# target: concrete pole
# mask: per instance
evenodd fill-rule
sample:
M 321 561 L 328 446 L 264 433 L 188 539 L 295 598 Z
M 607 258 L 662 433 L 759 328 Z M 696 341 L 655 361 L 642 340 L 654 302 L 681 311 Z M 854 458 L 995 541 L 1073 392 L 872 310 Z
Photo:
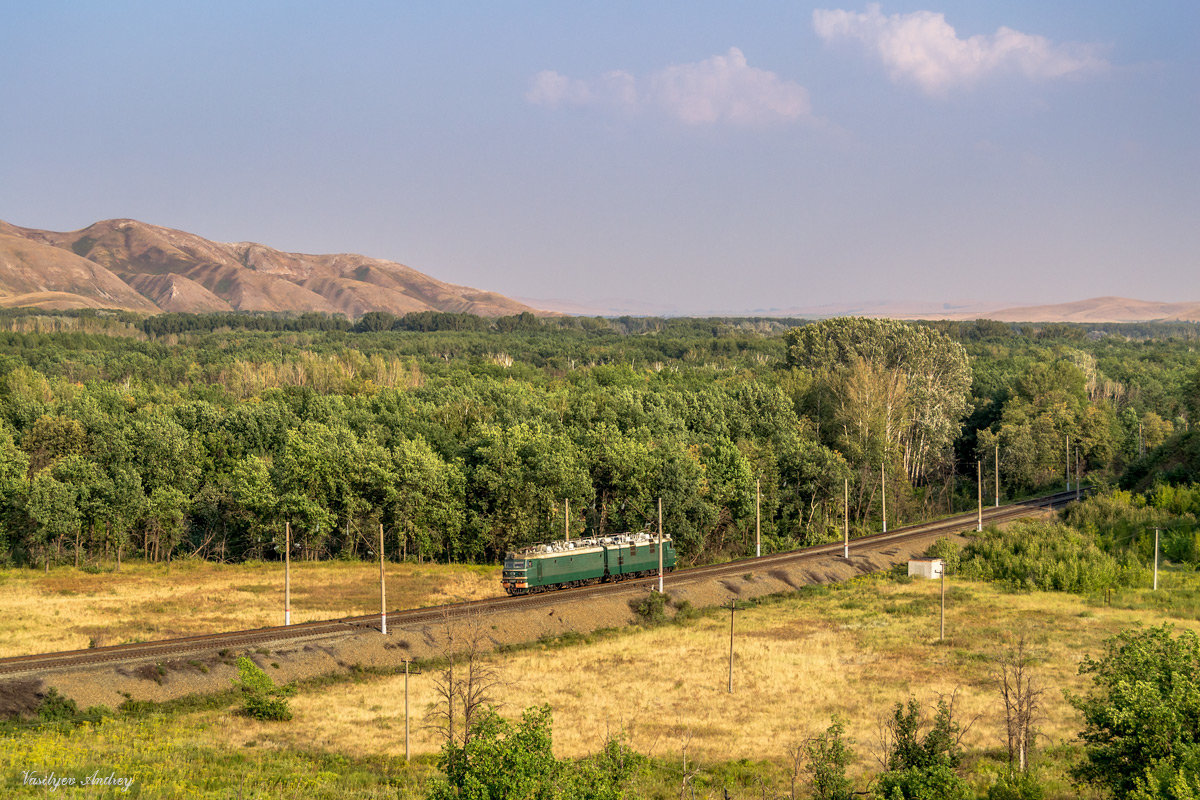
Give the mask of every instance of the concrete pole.
M 999 458 L 999 447 L 996 443 L 995 450 L 995 507 L 999 509 L 1000 489 Z
M 409 724 L 409 673 L 410 661 L 405 659 L 405 687 L 404 691 L 405 695 L 405 754 L 406 762 L 410 762 L 410 747 Z
M 290 599 L 290 521 L 285 523 L 285 577 L 284 622 L 285 626 L 291 625 Z
M 663 547 L 664 543 L 663 538 L 662 511 L 662 500 L 660 496 L 658 499 L 658 593 L 664 594 L 664 562 Z
M 379 529 L 380 573 L 381 607 L 381 633 L 387 635 L 386 591 L 384 548 L 384 526 L 380 522 Z
M 844 558 L 849 559 L 848 513 L 848 478 L 844 480 Z
M 945 563 L 943 559 L 941 574 L 941 587 L 940 610 L 940 630 L 939 639 L 944 641 L 945 627 Z
M 1084 483 L 1084 471 L 1079 462 L 1079 447 L 1075 447 L 1075 499 L 1079 500 L 1080 496 L 1084 490 L 1081 483 Z
M 728 676 L 728 693 L 732 693 L 732 679 L 734 651 L 734 615 L 736 607 L 736 600 L 731 600 L 730 606 L 731 614 L 730 641 L 729 667 Z
M 981 460 L 977 460 L 977 473 L 978 503 L 977 531 L 982 532 L 982 477 Z
M 760 515 L 760 479 L 756 479 L 756 558 L 761 556 L 761 549 L 760 524 L 761 520 Z
M 564 533 L 566 542 L 570 542 L 569 527 L 569 498 L 566 498 L 564 502 L 565 503 L 564 524 Z
M 1159 529 L 1155 528 L 1155 542 L 1154 565 L 1154 569 L 1153 590 L 1157 592 L 1158 574 L 1159 550 Z
M 886 475 L 884 463 L 881 463 L 881 489 L 882 511 L 882 532 L 887 533 L 886 506 Z
M 1070 491 L 1071 487 L 1070 472 L 1070 452 L 1069 433 L 1066 437 L 1066 444 L 1065 448 L 1066 454 L 1066 490 Z

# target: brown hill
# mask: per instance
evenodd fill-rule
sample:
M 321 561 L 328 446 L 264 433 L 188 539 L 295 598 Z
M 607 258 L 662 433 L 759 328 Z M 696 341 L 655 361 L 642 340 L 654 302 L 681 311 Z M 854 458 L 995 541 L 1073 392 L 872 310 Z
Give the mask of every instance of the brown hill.
M 165 275 L 134 275 L 128 281 L 130 286 L 157 305 L 162 311 L 200 313 L 230 311 L 234 310 L 232 305 L 189 278 L 176 274 Z
M 118 308 L 153 313 L 158 311 L 158 307 L 129 286 L 110 271 L 94 262 L 45 243 L 9 234 L 6 228 L 0 228 L 0 307 L 35 306 L 58 309 L 93 308 Z
M 988 311 L 984 314 L 956 314 L 948 318 L 970 319 L 980 316 L 1000 321 L 1013 322 L 1066 322 L 1089 323 L 1112 322 L 1185 321 L 1200 321 L 1200 302 L 1166 303 L 1116 297 L 1099 297 L 1063 304 L 1015 307 Z
M 495 293 L 444 283 L 398 263 L 353 254 L 313 255 L 283 252 L 255 243 L 220 243 L 181 231 L 129 220 L 107 220 L 73 232 L 57 232 L 17 227 L 0 221 L 0 305 L 122 308 L 153 313 L 159 310 L 197 312 L 224 310 L 343 313 L 354 318 L 372 310 L 397 314 L 430 310 L 497 316 L 533 311 L 531 307 Z M 48 292 L 64 296 L 41 297 Z

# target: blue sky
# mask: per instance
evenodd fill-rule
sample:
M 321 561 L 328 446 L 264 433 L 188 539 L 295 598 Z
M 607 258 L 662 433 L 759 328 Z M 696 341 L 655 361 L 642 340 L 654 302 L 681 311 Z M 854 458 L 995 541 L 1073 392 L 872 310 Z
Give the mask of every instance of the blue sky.
M 30 227 L 73 230 L 104 218 L 130 217 L 226 241 L 249 240 L 301 252 L 356 252 L 401 261 L 438 278 L 527 298 L 558 298 L 592 305 L 617 298 L 689 313 L 861 303 L 1055 302 L 1109 294 L 1164 300 L 1200 300 L 1200 3 L 1183 2 L 708 3 L 304 3 L 0 2 L 0 219 Z

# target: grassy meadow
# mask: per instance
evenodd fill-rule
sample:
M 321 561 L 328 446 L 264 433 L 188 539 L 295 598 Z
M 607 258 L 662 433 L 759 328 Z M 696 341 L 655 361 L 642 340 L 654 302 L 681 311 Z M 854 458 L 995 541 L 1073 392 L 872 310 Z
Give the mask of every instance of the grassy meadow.
M 1057 593 L 1009 592 L 991 584 L 951 580 L 947 594 L 947 639 L 938 642 L 938 582 L 878 575 L 771 599 L 736 613 L 734 693 L 727 693 L 729 611 L 706 611 L 685 622 L 543 642 L 490 657 L 504 684 L 495 697 L 504 715 L 515 718 L 527 706 L 548 703 L 554 710 L 554 747 L 559 756 L 580 756 L 597 750 L 614 733 L 652 759 L 635 786 L 638 798 L 678 797 L 685 770 L 693 773 L 697 797 L 721 797 L 726 786 L 734 797 L 789 796 L 793 766 L 788 748 L 827 727 L 833 714 L 843 716 L 857 759 L 851 770 L 861 790 L 875 771 L 880 716 L 912 695 L 926 705 L 953 694 L 956 719 L 968 725 L 966 771 L 979 789 L 1005 762 L 1002 709 L 993 678 L 997 656 L 1023 632 L 1036 653 L 1036 678 L 1044 690 L 1035 757 L 1051 798 L 1092 797 L 1069 783 L 1065 771 L 1078 757 L 1079 718 L 1063 696 L 1087 688 L 1076 672 L 1081 657 L 1100 654 L 1102 640 L 1124 628 L 1174 619 L 1162 599 L 1177 593 L 1186 599 L 1194 595 L 1188 574 L 1172 573 L 1157 598 L 1147 590 L 1126 590 L 1109 605 L 1104 600 Z M 234 713 L 233 698 L 220 698 L 135 720 L 120 717 L 67 732 L 52 728 L 3 739 L 0 780 L 18 794 L 20 769 L 92 771 L 93 766 L 144 777 L 143 797 L 170 795 L 169 781 L 193 794 L 223 796 L 233 790 L 247 797 L 309 796 L 419 797 L 439 743 L 421 721 L 435 699 L 431 666 L 410 680 L 414 763 L 404 765 L 403 675 L 365 675 L 304 686 L 291 703 L 295 718 L 285 723 L 259 723 Z M 1197 628 L 1190 601 L 1178 625 Z
M 283 566 L 278 563 L 251 562 L 227 564 L 198 560 L 179 560 L 169 563 L 125 562 L 119 572 L 57 567 L 45 573 L 37 569 L 9 569 L 0 571 L 5 613 L 0 618 L 0 657 L 107 645 L 277 625 L 283 622 Z M 357 561 L 297 562 L 292 563 L 291 596 L 293 623 L 379 612 L 379 565 Z M 388 608 L 399 609 L 500 595 L 499 567 L 408 563 L 388 564 Z

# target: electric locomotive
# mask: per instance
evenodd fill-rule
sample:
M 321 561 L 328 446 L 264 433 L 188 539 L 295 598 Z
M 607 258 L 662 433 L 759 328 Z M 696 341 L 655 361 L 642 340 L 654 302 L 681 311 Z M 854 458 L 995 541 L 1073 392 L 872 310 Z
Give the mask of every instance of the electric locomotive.
M 644 531 L 534 545 L 506 554 L 501 583 L 510 596 L 619 580 L 656 575 L 659 567 L 659 543 L 657 535 Z M 665 572 L 673 571 L 676 564 L 676 553 L 670 537 L 665 535 L 662 542 L 662 565 Z

